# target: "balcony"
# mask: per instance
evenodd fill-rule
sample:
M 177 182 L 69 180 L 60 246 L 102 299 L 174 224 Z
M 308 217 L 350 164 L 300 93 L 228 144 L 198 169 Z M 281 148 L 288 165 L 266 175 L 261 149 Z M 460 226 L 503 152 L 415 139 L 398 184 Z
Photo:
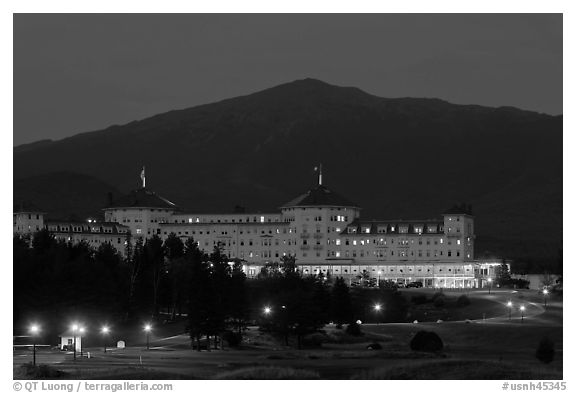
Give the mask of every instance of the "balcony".
M 300 238 L 305 239 L 306 239 L 310 238 L 310 234 L 306 232 L 304 232 L 300 234 Z
M 313 237 L 316 239 L 321 239 L 323 236 L 323 234 L 321 233 L 314 233 Z
M 309 250 L 310 248 L 310 246 L 308 245 L 301 245 L 300 248 L 302 250 Z
M 314 245 L 313 248 L 315 250 L 322 250 L 323 248 L 323 246 L 321 245 Z
M 449 237 L 461 237 L 463 233 L 459 232 L 451 231 L 453 232 L 446 232 L 446 236 Z

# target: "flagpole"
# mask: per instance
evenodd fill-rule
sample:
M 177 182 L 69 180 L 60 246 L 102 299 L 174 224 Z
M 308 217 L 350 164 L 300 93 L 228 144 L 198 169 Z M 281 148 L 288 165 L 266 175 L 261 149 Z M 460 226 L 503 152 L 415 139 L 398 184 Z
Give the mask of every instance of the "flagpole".
M 145 168 L 145 167 L 144 165 L 141 173 L 142 184 L 142 188 L 145 188 L 146 186 Z

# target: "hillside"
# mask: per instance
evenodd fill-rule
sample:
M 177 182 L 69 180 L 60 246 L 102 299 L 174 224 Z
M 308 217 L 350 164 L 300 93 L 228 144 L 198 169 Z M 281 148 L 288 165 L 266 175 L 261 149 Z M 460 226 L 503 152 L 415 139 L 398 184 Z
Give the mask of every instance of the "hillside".
M 109 192 L 114 196 L 121 195 L 115 188 L 93 177 L 69 172 L 57 172 L 14 180 L 14 200 L 16 206 L 33 206 L 46 213 L 49 218 L 56 219 L 64 219 L 93 217 L 98 218 L 103 216 L 101 209 L 107 202 Z
M 472 202 L 476 214 L 479 251 L 488 250 L 512 257 L 521 256 L 555 257 L 562 244 L 562 118 L 511 108 L 493 108 L 469 105 L 456 105 L 436 99 L 401 98 L 395 99 L 376 97 L 358 89 L 333 86 L 317 80 L 304 79 L 245 96 L 183 110 L 173 111 L 123 125 L 78 135 L 58 141 L 50 141 L 14 149 L 15 196 L 21 187 L 34 181 L 26 178 L 65 170 L 94 177 L 123 192 L 138 186 L 141 165 L 146 164 L 148 186 L 187 210 L 200 211 L 229 211 L 237 204 L 253 210 L 271 210 L 301 193 L 316 181 L 312 168 L 322 161 L 325 171 L 324 179 L 328 186 L 364 207 L 363 216 L 378 218 L 433 218 L 455 202 Z M 93 206 L 107 196 L 85 193 L 86 206 Z M 53 203 L 40 196 L 36 203 L 42 206 Z

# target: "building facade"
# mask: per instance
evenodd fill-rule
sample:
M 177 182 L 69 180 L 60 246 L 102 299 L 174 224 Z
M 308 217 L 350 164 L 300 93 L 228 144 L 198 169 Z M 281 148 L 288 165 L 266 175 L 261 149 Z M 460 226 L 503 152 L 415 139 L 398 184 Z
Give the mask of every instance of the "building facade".
M 483 287 L 494 272 L 494 267 L 474 260 L 474 219 L 470 206 L 460 205 L 447 210 L 439 218 L 420 220 L 369 220 L 361 217 L 361 207 L 321 184 L 314 188 L 279 207 L 279 211 L 270 213 L 188 214 L 181 212 L 175 204 L 143 187 L 109 204 L 104 210 L 105 223 L 63 223 L 47 222 L 44 226 L 58 238 L 68 241 L 84 241 L 96 247 L 104 241 L 113 244 L 120 252 L 124 252 L 128 231 L 133 240 L 157 235 L 164 239 L 173 233 L 185 241 L 191 237 L 204 252 L 210 253 L 217 245 L 229 258 L 242 260 L 248 277 L 256 277 L 267 263 L 277 261 L 284 256 L 295 256 L 299 270 L 305 275 L 320 274 L 335 277 L 343 277 L 353 284 L 359 277 L 393 281 L 402 284 L 418 281 L 427 287 L 464 288 Z

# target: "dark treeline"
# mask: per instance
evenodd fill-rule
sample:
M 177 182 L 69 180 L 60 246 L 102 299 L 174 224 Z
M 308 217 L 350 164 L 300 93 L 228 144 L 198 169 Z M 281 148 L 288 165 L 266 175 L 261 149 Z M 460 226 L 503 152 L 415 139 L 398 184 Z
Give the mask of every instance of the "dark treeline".
M 192 344 L 196 348 L 216 346 L 223 336 L 229 344 L 240 343 L 245 325 L 254 323 L 281 337 L 288 345 L 294 337 L 298 346 L 305 335 L 315 332 L 330 322 L 340 325 L 354 323 L 358 320 L 370 322 L 396 322 L 405 320 L 407 307 L 404 298 L 392 287 L 383 284 L 380 288 L 349 288 L 343 279 L 333 279 L 321 275 L 303 277 L 298 271 L 294 257 L 282 257 L 279 262 L 268 263 L 256 280 L 247 280 L 240 260 L 231 260 L 216 246 L 211 254 L 201 251 L 192 238 L 184 242 L 173 233 L 163 241 L 157 235 L 145 240 L 128 241 L 123 256 L 107 243 L 95 250 L 85 243 L 72 244 L 56 240 L 47 230 L 35 233 L 30 241 L 19 236 L 14 237 L 14 293 L 15 327 L 26 314 L 43 311 L 59 313 L 93 310 L 111 319 L 129 324 L 143 319 L 162 321 L 174 319 L 179 316 L 187 316 L 187 325 Z

